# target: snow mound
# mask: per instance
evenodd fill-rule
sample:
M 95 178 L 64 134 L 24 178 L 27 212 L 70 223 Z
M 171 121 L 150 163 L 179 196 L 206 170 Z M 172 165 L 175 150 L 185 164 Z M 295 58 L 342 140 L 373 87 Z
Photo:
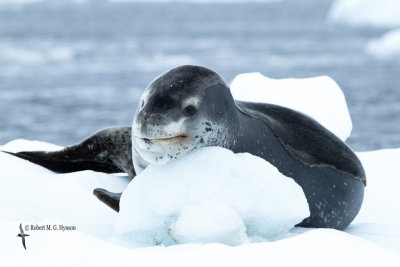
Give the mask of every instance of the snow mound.
M 400 58 L 400 29 L 396 29 L 388 32 L 378 39 L 372 40 L 367 43 L 366 48 L 367 53 L 375 57 L 383 60 L 398 59 Z M 399 15 L 400 17 L 400 12 Z
M 308 115 L 316 120 L 336 135 L 342 140 L 346 140 L 350 136 L 352 128 L 352 123 L 343 92 L 334 80 L 326 76 L 302 79 L 273 79 L 266 77 L 259 73 L 250 73 L 246 74 L 241 74 L 234 78 L 230 87 L 233 97 L 237 100 L 252 102 L 258 102 L 269 103 L 284 106 L 299 111 Z
M 358 26 L 364 25 L 369 26 L 391 27 L 400 25 L 400 1 L 396 0 L 336 0 L 333 4 L 328 15 L 328 19 L 333 22 Z
M 309 215 L 308 203 L 300 186 L 291 179 L 283 175 L 273 166 L 264 160 L 246 153 L 235 154 L 229 150 L 218 147 L 208 147 L 197 150 L 180 159 L 163 166 L 149 166 L 134 179 L 123 193 L 120 204 L 120 213 L 115 228 L 116 233 L 142 245 L 163 244 L 167 245 L 179 243 L 197 242 L 202 243 L 215 242 L 236 245 L 248 242 L 249 237 L 271 238 L 288 231 Z
M 216 199 L 203 201 L 199 204 L 191 205 L 184 207 L 176 221 L 171 228 L 171 235 L 177 243 L 210 243 L 214 242 L 223 243 L 234 245 L 238 245 L 247 241 L 246 230 L 243 221 L 238 213 L 233 208 L 221 201 Z

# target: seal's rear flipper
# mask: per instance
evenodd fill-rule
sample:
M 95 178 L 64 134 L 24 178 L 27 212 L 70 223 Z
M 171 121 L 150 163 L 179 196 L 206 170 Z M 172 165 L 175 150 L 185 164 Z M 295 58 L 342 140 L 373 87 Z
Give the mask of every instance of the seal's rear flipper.
M 132 178 L 136 175 L 133 166 L 131 151 L 131 127 L 116 127 L 103 130 L 93 135 L 79 144 L 65 148 L 61 150 L 52 152 L 38 151 L 27 151 L 15 153 L 4 151 L 7 153 L 42 166 L 56 172 L 65 173 L 86 170 L 91 170 L 100 172 L 111 173 L 125 172 Z
M 93 193 L 98 199 L 117 212 L 119 212 L 119 206 L 120 198 L 122 193 L 113 193 L 101 188 L 96 188 L 93 192 Z
M 83 158 L 77 159 L 70 159 L 64 149 L 56 152 L 34 151 L 30 151 L 14 153 L 5 151 L 4 152 L 42 166 L 46 168 L 55 172 L 61 173 L 65 173 L 78 171 L 85 170 L 90 170 L 108 173 L 113 173 L 122 172 L 122 170 L 115 166 L 112 162 L 108 161 L 99 162 L 87 160 Z

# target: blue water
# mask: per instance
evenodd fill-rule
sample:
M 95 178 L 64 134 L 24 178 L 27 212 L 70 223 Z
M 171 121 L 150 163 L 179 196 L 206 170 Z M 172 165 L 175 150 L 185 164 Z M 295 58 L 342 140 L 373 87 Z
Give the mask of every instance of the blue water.
M 62 145 L 74 143 L 103 128 L 116 125 L 130 125 L 140 94 L 149 82 L 163 71 L 180 64 L 197 64 L 207 66 L 217 71 L 229 81 L 240 73 L 257 71 L 274 78 L 328 75 L 335 79 L 344 91 L 353 121 L 353 131 L 348 143 L 358 151 L 400 146 L 400 61 L 379 61 L 366 54 L 363 48 L 367 41 L 384 33 L 384 29 L 357 29 L 344 26 L 331 25 L 325 21 L 332 0 L 288 0 L 283 2 L 242 4 L 155 4 L 91 2 L 86 4 L 63 3 L 53 4 L 45 2 L 18 8 L 1 8 L 0 14 L 0 144 L 18 138 L 42 140 Z

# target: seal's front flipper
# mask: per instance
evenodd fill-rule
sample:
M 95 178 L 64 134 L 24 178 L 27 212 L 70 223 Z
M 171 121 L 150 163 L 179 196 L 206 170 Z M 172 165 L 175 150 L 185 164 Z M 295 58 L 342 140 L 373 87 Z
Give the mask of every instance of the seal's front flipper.
M 32 162 L 56 172 L 64 173 L 85 170 L 91 170 L 108 173 L 126 172 L 132 179 L 135 175 L 132 159 L 131 148 L 131 127 L 116 127 L 103 130 L 93 135 L 81 143 L 58 151 L 50 152 L 41 151 L 21 152 L 16 153 L 6 152 L 10 154 Z
M 93 192 L 94 195 L 101 201 L 114 210 L 118 212 L 119 212 L 119 204 L 122 193 L 113 193 L 101 188 L 96 188 Z

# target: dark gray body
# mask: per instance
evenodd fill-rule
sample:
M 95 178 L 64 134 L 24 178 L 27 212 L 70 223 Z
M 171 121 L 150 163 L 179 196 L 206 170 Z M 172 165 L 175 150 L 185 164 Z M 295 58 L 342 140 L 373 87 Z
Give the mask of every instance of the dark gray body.
M 235 144 L 231 149 L 235 152 L 248 152 L 263 158 L 278 168 L 281 173 L 294 179 L 302 188 L 309 204 L 311 215 L 299 225 L 310 227 L 323 227 L 339 229 L 345 228 L 357 215 L 361 207 L 364 194 L 364 188 L 366 183 L 364 170 L 359 160 L 352 150 L 338 138 L 314 120 L 292 110 L 274 105 L 237 102 L 239 113 L 239 129 Z
M 161 139 L 148 139 L 161 132 L 163 137 L 170 137 L 163 129 L 169 129 L 171 123 L 184 118 L 185 130 L 183 137 L 179 136 L 176 146 L 180 145 L 183 149 L 190 147 L 188 151 L 206 146 L 221 146 L 236 152 L 247 152 L 265 159 L 276 167 L 283 174 L 294 179 L 303 188 L 312 215 L 299 225 L 307 227 L 319 227 L 343 229 L 355 218 L 361 208 L 366 182 L 365 173 L 360 161 L 351 149 L 337 137 L 313 119 L 301 113 L 282 107 L 268 104 L 240 102 L 234 100 L 226 83 L 218 74 L 205 68 L 196 66 L 182 66 L 165 73 L 152 82 L 145 93 L 146 102 L 136 112 L 133 129 L 142 137 L 131 138 L 142 142 L 142 147 L 149 146 L 148 150 L 152 153 L 151 146 L 155 148 L 164 146 L 159 144 Z M 132 159 L 142 170 L 148 164 L 136 150 L 132 156 L 130 127 L 120 127 L 103 130 L 78 145 L 70 147 L 58 152 L 22 152 L 13 154 L 56 171 L 65 172 L 86 169 L 108 172 L 126 172 L 132 179 L 139 170 L 134 170 Z M 118 212 L 120 194 L 111 193 L 98 188 L 94 193 L 101 200 Z M 182 111 L 184 100 L 193 95 L 202 100 L 196 104 L 197 112 L 188 114 Z M 168 155 L 172 160 L 182 155 Z

